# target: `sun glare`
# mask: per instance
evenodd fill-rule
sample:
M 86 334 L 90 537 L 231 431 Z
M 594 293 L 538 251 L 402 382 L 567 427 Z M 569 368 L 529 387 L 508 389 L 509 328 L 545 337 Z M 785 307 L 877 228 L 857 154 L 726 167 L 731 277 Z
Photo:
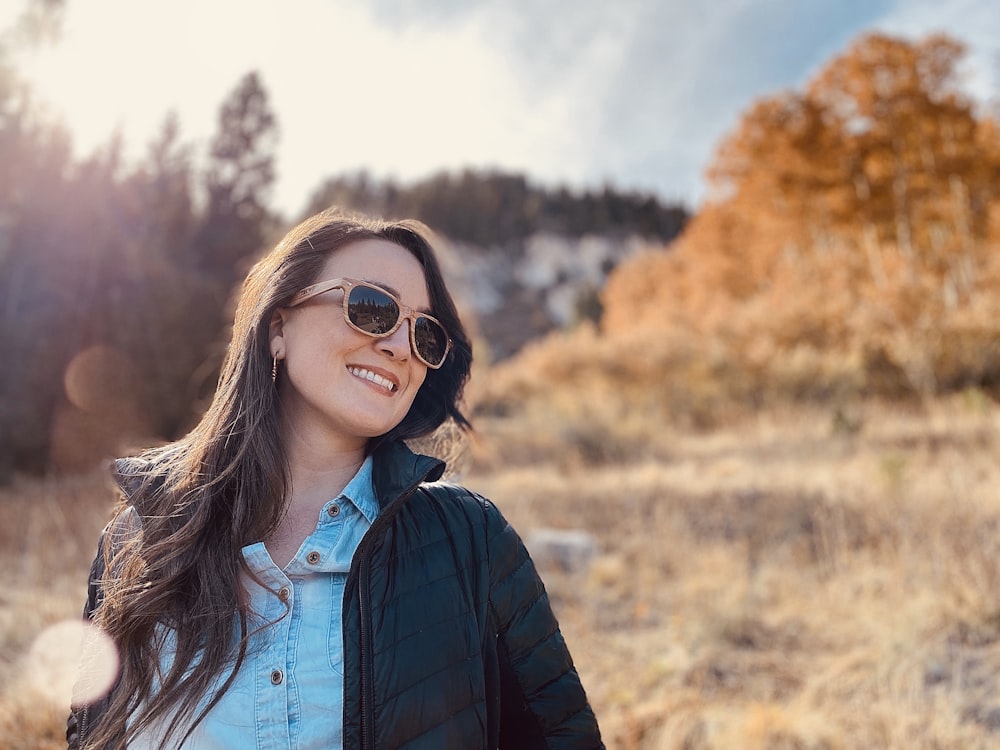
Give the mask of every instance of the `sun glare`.
M 88 156 L 120 132 L 127 157 L 142 157 L 170 111 L 178 114 L 183 140 L 204 147 L 216 130 L 219 106 L 245 72 L 259 70 L 279 123 L 275 200 L 281 209 L 298 212 L 312 190 L 330 175 L 361 169 L 405 180 L 418 179 L 436 171 L 470 166 L 510 168 L 577 179 L 585 172 L 593 136 L 586 123 L 593 121 L 578 103 L 595 99 L 575 91 L 536 91 L 493 38 L 484 16 L 472 15 L 446 25 L 389 25 L 364 5 L 342 0 L 305 2 L 291 10 L 263 2 L 205 4 L 187 0 L 170 3 L 68 3 L 58 40 L 21 54 L 17 65 L 51 115 L 68 125 L 77 155 Z
M 63 621 L 50 626 L 39 634 L 26 657 L 27 665 L 24 674 L 30 675 L 31 687 L 57 705 L 68 706 L 71 701 L 75 704 L 91 703 L 104 695 L 111 687 L 117 675 L 119 662 L 116 649 L 110 638 L 97 628 L 78 621 Z

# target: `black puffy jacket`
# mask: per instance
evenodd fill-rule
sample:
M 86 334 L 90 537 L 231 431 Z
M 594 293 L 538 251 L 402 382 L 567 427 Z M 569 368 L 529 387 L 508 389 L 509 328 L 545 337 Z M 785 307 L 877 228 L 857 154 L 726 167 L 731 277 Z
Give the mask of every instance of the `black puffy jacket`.
M 437 482 L 445 466 L 438 460 L 412 453 L 401 443 L 381 447 L 375 454 L 373 481 L 381 512 L 356 551 L 344 593 L 345 671 L 344 750 L 395 748 L 441 750 L 564 748 L 603 748 L 598 727 L 533 563 L 515 531 L 492 503 L 460 487 Z M 72 714 L 67 733 L 71 748 L 78 747 L 101 709 L 100 704 Z M 88 602 L 88 616 L 100 601 L 100 590 L 92 585 Z M 92 578 L 104 567 L 97 560 Z

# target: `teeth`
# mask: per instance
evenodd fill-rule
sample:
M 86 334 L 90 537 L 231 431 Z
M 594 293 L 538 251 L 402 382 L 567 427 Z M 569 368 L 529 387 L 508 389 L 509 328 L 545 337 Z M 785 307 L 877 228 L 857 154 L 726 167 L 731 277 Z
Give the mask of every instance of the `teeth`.
M 364 368 L 353 367 L 348 370 L 355 376 L 361 378 L 387 389 L 391 392 L 396 391 L 396 386 L 389 380 Z

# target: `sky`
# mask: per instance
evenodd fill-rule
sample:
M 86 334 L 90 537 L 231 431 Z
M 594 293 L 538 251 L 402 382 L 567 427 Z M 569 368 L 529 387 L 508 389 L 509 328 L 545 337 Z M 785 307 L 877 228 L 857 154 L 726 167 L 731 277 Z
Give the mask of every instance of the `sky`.
M 70 127 L 77 156 L 87 156 L 120 132 L 129 155 L 141 156 L 171 110 L 179 116 L 182 139 L 203 153 L 217 125 L 219 106 L 247 71 L 258 71 L 281 127 L 273 205 L 287 216 L 297 216 L 324 178 L 363 169 L 376 177 L 410 182 L 440 171 L 469 167 L 521 172 L 540 185 L 639 190 L 695 208 L 705 195 L 703 173 L 719 143 L 756 99 L 803 86 L 831 59 L 865 31 L 878 30 L 914 39 L 941 30 L 969 45 L 965 79 L 970 94 L 983 103 L 1000 94 L 1000 15 L 993 0 L 714 0 L 710 3 L 671 0 L 294 0 L 67 0 L 56 41 L 19 52 L 14 62 L 50 115 Z M 0 0 L 0 28 L 6 27 L 27 0 Z

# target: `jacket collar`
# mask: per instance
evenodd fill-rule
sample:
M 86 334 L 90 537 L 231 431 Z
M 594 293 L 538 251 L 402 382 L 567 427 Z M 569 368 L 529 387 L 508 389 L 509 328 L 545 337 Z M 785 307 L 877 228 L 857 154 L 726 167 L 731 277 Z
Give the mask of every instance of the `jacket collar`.
M 414 489 L 422 482 L 433 482 L 440 479 L 445 469 L 445 463 L 439 459 L 413 452 L 401 441 L 394 441 L 378 446 L 373 453 L 373 486 L 381 509 L 384 509 L 393 502 Z
M 151 460 L 142 456 L 130 456 L 115 459 L 111 465 L 111 474 L 114 480 L 124 495 L 126 501 L 143 515 L 148 503 L 148 498 L 162 487 L 165 481 L 164 473 L 156 471 L 157 461 Z
M 373 452 L 373 486 L 380 509 L 384 509 L 394 501 L 410 491 L 423 482 L 434 482 L 441 478 L 445 469 L 445 463 L 438 459 L 413 452 L 400 440 L 379 445 Z M 130 503 L 134 504 L 145 494 L 144 489 L 161 485 L 164 478 L 150 471 L 152 462 L 142 457 L 126 457 L 117 459 L 113 462 L 111 472 L 114 479 Z M 142 487 L 148 482 L 147 488 Z
M 111 462 L 110 471 L 112 478 L 127 498 L 131 499 L 137 491 L 141 483 L 140 472 L 146 463 L 135 457 L 121 457 L 115 459 Z

